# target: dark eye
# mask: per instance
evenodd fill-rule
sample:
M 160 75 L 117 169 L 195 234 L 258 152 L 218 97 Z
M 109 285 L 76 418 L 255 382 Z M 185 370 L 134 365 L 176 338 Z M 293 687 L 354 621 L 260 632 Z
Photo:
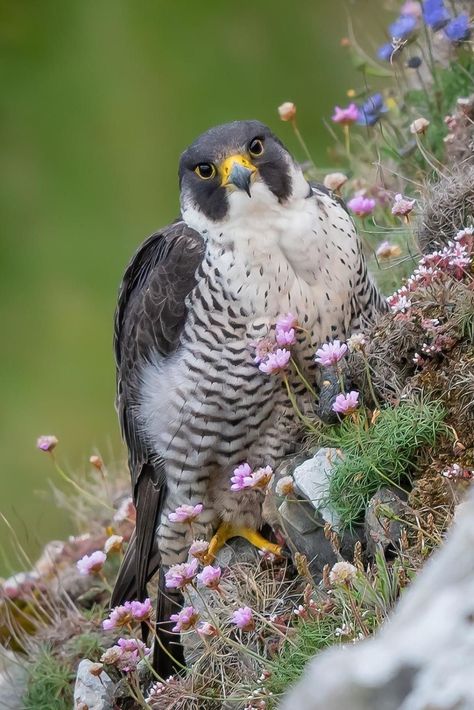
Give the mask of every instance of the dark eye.
M 213 178 L 216 174 L 216 169 L 214 165 L 209 163 L 203 163 L 197 165 L 194 169 L 195 173 L 202 179 L 207 180 Z
M 264 150 L 264 148 L 262 140 L 255 138 L 250 143 L 248 149 L 251 156 L 256 157 L 257 157 L 263 154 Z

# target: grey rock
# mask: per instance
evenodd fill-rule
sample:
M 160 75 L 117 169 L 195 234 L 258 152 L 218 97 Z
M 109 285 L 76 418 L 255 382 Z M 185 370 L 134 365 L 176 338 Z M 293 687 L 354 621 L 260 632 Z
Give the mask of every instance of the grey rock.
M 446 710 L 472 710 L 474 706 L 474 684 L 472 678 L 474 659 L 474 528 L 474 490 L 467 502 L 461 505 L 445 544 L 427 563 L 424 569 L 403 596 L 390 620 L 374 638 L 322 652 L 309 664 L 301 679 L 280 705 L 280 710 L 303 708 L 307 710 Z
M 295 482 L 295 494 L 283 500 L 279 506 L 278 511 L 280 518 L 279 524 L 290 548 L 293 553 L 297 552 L 306 556 L 309 564 L 310 571 L 316 582 L 321 581 L 323 568 L 326 564 L 333 565 L 338 559 L 330 543 L 326 538 L 324 532 L 325 523 L 329 523 L 339 534 L 341 545 L 340 553 L 344 557 L 352 557 L 355 543 L 364 539 L 362 526 L 355 526 L 351 532 L 338 530 L 339 517 L 330 508 L 327 503 L 330 477 L 333 463 L 338 457 L 337 449 L 321 448 L 310 458 L 295 457 L 292 464 L 286 463 L 284 469 L 278 468 L 276 479 L 292 474 Z
M 74 693 L 74 710 L 83 710 L 86 706 L 88 710 L 113 710 L 114 706 L 113 696 L 114 697 L 115 684 L 104 670 L 98 677 L 90 673 L 90 668 L 93 664 L 89 659 L 83 659 L 79 664 L 77 671 Z
M 336 513 L 328 506 L 327 501 L 331 473 L 333 466 L 333 462 L 337 461 L 339 455 L 336 449 L 326 448 L 320 448 L 313 456 L 296 467 L 293 474 L 296 485 L 302 496 L 312 503 L 313 506 L 319 513 L 325 521 L 330 523 L 333 528 L 337 529 L 340 520 Z
M 368 552 L 373 555 L 379 547 L 385 552 L 391 548 L 395 549 L 405 524 L 393 518 L 405 519 L 407 507 L 407 495 L 403 496 L 401 492 L 389 487 L 382 487 L 370 500 L 366 511 L 365 522 L 365 532 Z
M 24 706 L 23 699 L 27 686 L 28 676 L 28 671 L 24 661 L 24 658 L 5 649 L 1 649 L 0 654 L 0 710 L 23 710 Z

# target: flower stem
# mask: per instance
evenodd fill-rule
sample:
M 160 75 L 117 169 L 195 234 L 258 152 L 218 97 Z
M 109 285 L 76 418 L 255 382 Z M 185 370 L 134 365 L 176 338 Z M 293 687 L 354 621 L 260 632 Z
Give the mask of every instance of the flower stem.
M 96 496 L 91 494 L 79 485 L 76 481 L 66 474 L 56 461 L 54 454 L 50 452 L 51 457 L 55 468 L 58 473 L 67 483 L 71 485 L 82 495 L 83 495 L 96 504 L 99 503 L 110 511 L 115 513 L 115 509 L 106 503 Z
M 295 118 L 291 122 L 293 129 L 298 140 L 307 158 L 313 167 L 314 168 L 316 167 L 308 148 L 297 126 Z
M 298 376 L 303 383 L 307 389 L 316 400 L 318 396 L 316 392 L 304 376 L 300 369 L 299 368 L 294 357 L 293 358 L 292 356 L 291 361 L 294 366 Z
M 285 384 L 290 401 L 297 415 L 306 427 L 308 427 L 314 433 L 318 433 L 317 429 L 312 425 L 308 417 L 302 414 L 299 408 L 294 395 L 293 391 L 292 391 L 286 375 L 284 375 L 283 380 Z

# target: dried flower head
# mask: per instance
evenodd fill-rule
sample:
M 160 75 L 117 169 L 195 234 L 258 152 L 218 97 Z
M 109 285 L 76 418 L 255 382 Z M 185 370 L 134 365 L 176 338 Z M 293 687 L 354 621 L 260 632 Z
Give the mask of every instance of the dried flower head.
M 39 450 L 47 452 L 52 452 L 56 447 L 58 443 L 58 439 L 53 435 L 43 435 L 38 438 L 36 442 L 36 446 Z
M 350 352 L 363 352 L 367 344 L 367 340 L 365 336 L 361 333 L 356 333 L 352 335 L 347 341 L 347 345 Z
M 206 557 L 208 553 L 209 549 L 209 542 L 202 540 L 194 540 L 189 548 L 189 552 L 192 557 L 194 557 L 202 562 Z
M 348 177 L 344 174 L 339 172 L 333 172 L 335 173 L 330 173 L 325 176 L 323 183 L 326 188 L 336 192 L 340 190 L 344 184 L 348 181 Z
M 279 106 L 278 109 L 279 116 L 282 121 L 293 121 L 296 116 L 296 107 L 294 103 L 290 102 L 285 102 Z
M 144 643 L 137 639 L 128 639 L 120 638 L 115 646 L 111 647 L 103 654 L 100 660 L 103 663 L 116 666 L 120 670 L 126 673 L 135 671 L 139 662 L 142 658 L 150 653 L 150 649 L 146 647 Z
M 376 251 L 376 255 L 378 259 L 386 260 L 400 256 L 401 252 L 401 248 L 397 245 L 386 241 L 381 242 Z
M 214 626 L 208 622 L 202 622 L 196 630 L 201 636 L 208 637 L 218 636 L 218 629 Z
M 423 117 L 419 117 L 412 122 L 410 126 L 410 130 L 412 134 L 416 134 L 421 135 L 425 133 L 427 129 L 430 124 L 430 121 Z
M 109 537 L 106 541 L 104 545 L 104 550 L 107 555 L 111 552 L 121 552 L 123 545 L 123 537 L 119 535 L 114 534 Z
M 100 456 L 96 455 L 90 455 L 89 460 L 90 464 L 100 471 L 103 469 L 104 465 L 103 461 Z
M 285 476 L 280 478 L 277 483 L 275 489 L 277 495 L 282 496 L 292 495 L 294 492 L 294 480 L 292 476 Z
M 357 567 L 346 561 L 341 561 L 336 563 L 335 563 L 329 573 L 329 580 L 332 585 L 347 585 L 351 583 L 355 580 L 357 573 Z

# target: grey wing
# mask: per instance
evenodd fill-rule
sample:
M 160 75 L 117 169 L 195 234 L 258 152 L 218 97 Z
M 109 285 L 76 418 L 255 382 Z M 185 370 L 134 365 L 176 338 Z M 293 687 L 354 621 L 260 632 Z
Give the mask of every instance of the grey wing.
M 125 599 L 146 596 L 146 583 L 159 566 L 159 556 L 155 538 L 156 527 L 166 495 L 166 483 L 163 463 L 152 454 L 138 426 L 136 412 L 139 401 L 140 373 L 143 365 L 152 355 L 166 357 L 177 349 L 186 316 L 186 297 L 195 285 L 195 272 L 203 258 L 204 244 L 201 236 L 180 220 L 150 236 L 137 251 L 126 270 L 120 289 L 115 317 L 114 340 L 117 386 L 116 405 L 123 437 L 127 445 L 133 497 L 137 511 L 136 528 L 117 578 L 111 605 L 121 604 Z

